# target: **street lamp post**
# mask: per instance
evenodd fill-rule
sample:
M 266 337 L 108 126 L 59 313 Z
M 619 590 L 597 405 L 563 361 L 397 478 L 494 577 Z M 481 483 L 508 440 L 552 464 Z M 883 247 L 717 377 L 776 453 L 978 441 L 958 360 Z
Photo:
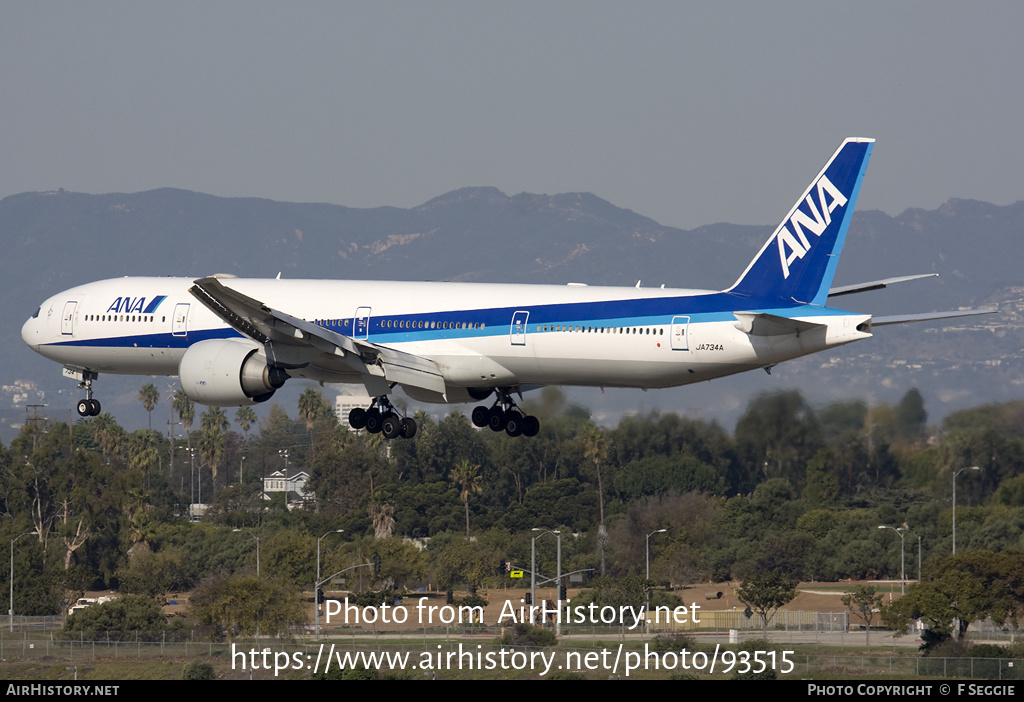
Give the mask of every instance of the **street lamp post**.
M 655 534 L 668 532 L 663 528 L 650 533 L 646 537 L 646 564 L 645 579 L 650 582 L 650 570 L 649 566 L 650 556 L 650 538 Z M 645 586 L 645 591 L 646 595 L 645 602 L 645 631 L 649 625 L 647 614 L 649 610 L 650 602 L 650 586 L 649 582 Z
M 956 479 L 958 475 L 966 470 L 980 471 L 980 467 L 976 466 L 972 466 L 963 468 L 953 474 L 953 498 L 952 521 L 952 552 L 954 556 L 956 553 Z
M 531 538 L 531 606 L 536 605 L 536 568 L 535 545 L 536 540 L 547 533 L 555 535 L 557 542 L 557 560 L 555 584 L 556 592 L 556 600 L 560 615 L 556 617 L 556 636 L 560 635 L 560 622 L 561 618 L 560 614 L 561 604 L 560 594 L 561 580 L 561 538 L 559 530 L 548 530 L 540 528 L 534 528 L 530 530 L 536 532 L 542 532 Z
M 256 543 L 257 567 L 257 577 L 260 578 L 260 540 L 258 536 L 245 529 L 239 529 L 237 528 L 232 531 L 238 533 L 244 533 L 255 539 Z
M 919 583 L 921 580 L 922 548 L 922 537 L 915 532 L 905 523 L 903 526 L 904 529 L 916 537 L 918 541 L 918 562 L 917 579 Z
M 646 537 L 646 568 L 645 577 L 648 581 L 650 578 L 649 566 L 650 554 L 650 538 L 655 534 L 668 532 L 666 531 L 668 530 L 663 528 L 650 533 Z
M 320 628 L 319 625 L 319 608 L 320 604 L 319 597 L 319 592 L 321 581 L 321 565 L 320 552 L 321 541 L 329 535 L 337 533 L 344 533 L 343 529 L 328 531 L 327 533 L 317 539 L 317 560 L 316 579 L 314 587 L 315 623 L 315 634 L 317 639 L 319 639 Z
M 187 448 L 190 458 L 190 503 L 196 503 L 195 480 L 195 448 Z M 191 507 L 190 510 L 190 522 L 193 515 L 191 513 Z
M 9 620 L 10 632 L 13 632 L 13 622 L 14 612 L 13 601 L 14 579 L 14 543 L 24 536 L 29 535 L 38 535 L 38 531 L 34 531 L 24 533 L 11 540 L 10 551 L 10 583 Z
M 901 537 L 901 595 L 905 593 L 905 561 L 904 538 L 903 532 L 905 527 L 898 528 L 881 524 L 877 529 L 890 529 L 896 532 Z

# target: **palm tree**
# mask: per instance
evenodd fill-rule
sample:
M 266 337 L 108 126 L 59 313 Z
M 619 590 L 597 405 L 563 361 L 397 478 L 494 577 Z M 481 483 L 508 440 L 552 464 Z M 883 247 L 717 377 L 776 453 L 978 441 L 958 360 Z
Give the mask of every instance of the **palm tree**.
M 194 405 L 187 395 L 183 390 L 178 390 L 174 395 L 173 404 L 173 408 L 178 415 L 187 436 L 188 435 L 195 417 L 195 410 Z
M 200 434 L 199 449 L 203 462 L 210 466 L 212 473 L 214 491 L 219 465 L 225 455 L 225 433 L 230 426 L 229 422 L 223 409 L 216 407 L 211 407 L 201 415 L 202 430 Z
M 464 502 L 466 519 L 466 535 L 468 541 L 470 536 L 469 517 L 469 498 L 471 494 L 482 494 L 482 479 L 479 473 L 480 466 L 472 464 L 466 459 L 462 459 L 452 470 L 449 477 L 450 483 L 460 490 L 460 499 Z
M 152 427 L 151 414 L 159 402 L 160 394 L 158 390 L 153 384 L 149 383 L 141 387 L 139 393 L 139 398 L 147 412 L 149 424 L 148 429 L 152 432 Z
M 600 429 L 595 427 L 584 437 L 585 447 L 584 453 L 586 458 L 594 463 L 596 474 L 599 497 L 599 507 L 600 521 L 598 535 L 598 542 L 601 558 L 601 575 L 605 576 L 605 555 L 608 538 L 608 534 L 604 517 L 604 500 L 601 470 L 601 464 L 607 457 L 607 447 L 604 436 Z
M 192 465 L 191 428 L 195 417 L 195 407 L 191 400 L 183 390 L 179 390 L 174 394 L 172 405 L 174 410 L 178 415 L 186 435 L 187 446 L 190 457 L 190 465 Z M 194 495 L 194 485 L 191 485 L 192 492 Z
M 310 457 L 315 459 L 315 450 L 312 432 L 315 422 L 326 414 L 330 412 L 330 408 L 320 392 L 313 388 L 307 388 L 300 397 L 298 403 L 299 416 L 305 421 L 307 433 L 310 437 Z
M 220 433 L 225 433 L 230 427 L 230 423 L 226 416 L 225 411 L 219 407 L 211 407 L 201 415 L 201 425 L 204 430 L 214 430 Z
M 160 460 L 159 446 L 160 440 L 160 434 L 151 430 L 144 432 L 140 430 L 130 435 L 129 448 L 129 463 L 133 468 L 137 468 L 142 471 L 144 478 L 144 487 L 148 488 L 149 469 Z
M 257 420 L 257 416 L 252 408 L 248 406 L 240 406 L 235 414 L 235 421 L 242 430 L 247 442 L 248 436 L 248 432 Z
M 109 460 L 109 454 L 116 451 L 121 447 L 125 434 L 124 430 L 116 422 L 110 413 L 104 412 L 91 420 L 94 434 L 100 446 L 105 462 Z

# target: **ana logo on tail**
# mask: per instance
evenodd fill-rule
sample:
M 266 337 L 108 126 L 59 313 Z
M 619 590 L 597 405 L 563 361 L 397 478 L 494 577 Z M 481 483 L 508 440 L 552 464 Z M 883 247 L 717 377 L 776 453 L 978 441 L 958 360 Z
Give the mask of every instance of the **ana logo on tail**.
M 777 239 L 780 261 L 784 278 L 788 278 L 791 264 L 798 258 L 803 258 L 813 244 L 813 240 L 809 240 L 805 233 L 805 229 L 819 238 L 832 220 L 831 213 L 838 207 L 844 207 L 849 200 L 832 183 L 827 176 L 822 175 L 816 185 L 819 206 L 815 205 L 811 193 L 806 196 L 805 201 L 810 211 L 811 215 L 797 208 L 787 223 L 793 226 L 793 232 L 784 223 L 778 234 Z M 829 203 L 826 198 L 832 198 Z M 785 252 L 788 246 L 789 253 Z

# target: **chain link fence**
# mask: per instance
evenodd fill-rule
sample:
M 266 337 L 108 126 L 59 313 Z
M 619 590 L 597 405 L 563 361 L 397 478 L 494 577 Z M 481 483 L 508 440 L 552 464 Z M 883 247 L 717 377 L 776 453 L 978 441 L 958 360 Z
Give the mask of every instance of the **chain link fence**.
M 106 661 L 133 661 L 204 658 L 237 668 L 259 660 L 266 650 L 271 660 L 320 660 L 328 649 L 335 655 L 362 653 L 386 656 L 381 661 L 429 655 L 436 658 L 471 650 L 476 655 L 497 655 L 512 648 L 529 653 L 533 646 L 503 646 L 497 642 L 498 631 L 457 627 L 447 631 L 386 633 L 351 631 L 341 635 L 334 631 L 320 641 L 293 639 L 249 639 L 228 643 L 192 640 L 171 640 L 161 634 L 147 636 L 145 632 L 129 632 L 100 640 L 64 638 L 56 631 L 47 632 L 28 628 L 10 633 L 5 627 L 0 633 L 0 659 L 7 661 L 47 661 L 79 666 Z M 911 679 L 962 678 L 998 680 L 1017 680 L 1024 676 L 1024 660 L 1003 658 L 954 658 L 922 657 L 911 649 L 902 654 L 811 651 L 804 645 L 785 652 L 792 667 L 782 678 L 846 678 L 880 676 Z M 676 668 L 668 670 L 663 666 L 656 675 L 664 677 L 681 670 L 678 665 L 680 648 L 703 652 L 707 660 L 715 651 L 721 661 L 727 648 L 727 632 L 718 632 L 713 636 L 692 637 L 674 644 L 669 640 L 656 641 L 653 636 L 623 636 L 619 629 L 588 633 L 576 632 L 560 640 L 557 646 L 538 650 L 555 651 L 564 659 L 586 660 L 602 650 L 636 652 L 636 656 L 675 656 Z M 786 631 L 779 629 L 769 633 L 770 644 L 748 630 L 741 640 L 755 639 L 755 645 L 781 652 L 788 648 Z M 816 645 L 837 646 L 842 639 L 846 646 L 860 647 L 860 636 L 834 634 Z M 807 619 L 793 619 L 791 633 Z M 721 663 L 717 671 L 727 673 Z

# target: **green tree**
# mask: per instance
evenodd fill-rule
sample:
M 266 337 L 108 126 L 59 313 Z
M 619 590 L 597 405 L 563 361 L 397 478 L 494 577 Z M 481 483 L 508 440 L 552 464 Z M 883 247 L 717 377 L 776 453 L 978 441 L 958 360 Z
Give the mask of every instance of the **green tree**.
M 257 420 L 257 416 L 254 410 L 249 406 L 241 406 L 236 410 L 235 417 L 235 421 L 242 430 L 247 442 L 248 440 L 248 433 Z
M 924 437 L 927 420 L 927 413 L 925 409 L 923 397 L 917 388 L 912 388 L 904 395 L 894 408 L 895 435 L 908 442 L 920 442 Z
M 774 393 L 762 393 L 753 400 L 737 424 L 735 434 L 738 449 L 748 468 L 748 481 L 741 489 L 745 492 L 758 482 L 754 477 L 759 475 L 762 481 L 770 476 L 785 478 L 798 488 L 802 488 L 806 464 L 822 446 L 821 433 L 815 414 L 799 392 L 794 390 Z
M 225 433 L 230 425 L 223 409 L 212 407 L 202 414 L 202 428 L 198 446 L 202 461 L 210 467 L 212 474 L 213 489 L 216 489 L 217 477 L 220 465 L 224 458 L 226 450 Z
M 870 646 L 869 639 L 871 625 L 876 613 L 882 606 L 884 597 L 871 585 L 860 585 L 844 594 L 841 599 L 842 603 L 848 608 L 851 613 L 859 617 L 864 623 L 866 639 L 865 645 Z
M 67 634 L 75 634 L 90 641 L 100 639 L 120 641 L 157 637 L 167 628 L 166 620 L 158 603 L 150 597 L 142 595 L 125 595 L 110 601 L 93 605 L 78 611 L 67 619 L 63 631 Z
M 186 435 L 190 433 L 195 416 L 195 408 L 193 403 L 184 390 L 177 390 L 173 397 L 173 408 L 177 414 L 183 426 Z
M 899 635 L 905 633 L 913 620 L 922 619 L 928 622 L 931 642 L 940 642 L 956 633 L 960 639 L 971 623 L 989 617 L 998 627 L 1010 622 L 1016 628 L 1024 608 L 1024 554 L 1017 552 L 970 551 L 938 560 L 926 572 L 921 582 L 911 586 L 906 595 L 886 606 L 882 611 L 883 621 Z
M 109 412 L 104 412 L 90 420 L 94 434 L 100 445 L 104 461 L 107 462 L 111 454 L 119 451 L 125 440 L 126 433 Z
M 413 544 L 398 538 L 386 538 L 372 541 L 372 546 L 367 545 L 366 552 L 370 559 L 361 562 L 370 562 L 374 554 L 379 555 L 381 562 L 381 572 L 374 577 L 375 585 L 384 589 L 401 591 L 413 587 L 426 581 L 428 573 L 427 556 Z
M 140 388 L 139 394 L 139 398 L 147 412 L 148 416 L 148 429 L 152 432 L 152 427 L 151 414 L 159 402 L 160 394 L 157 388 L 152 383 L 147 383 Z
M 608 533 L 605 521 L 604 496 L 601 468 L 602 463 L 606 460 L 608 453 L 604 435 L 601 430 L 595 427 L 584 437 L 585 447 L 584 454 L 587 460 L 593 464 L 596 477 L 599 502 L 599 511 L 598 546 L 600 553 L 600 573 L 603 577 L 606 573 L 606 553 L 608 541 Z
M 189 561 L 188 555 L 183 547 L 170 546 L 157 552 L 144 552 L 132 557 L 129 563 L 117 571 L 121 592 L 143 595 L 153 598 L 169 593 L 188 589 L 194 584 L 196 577 L 194 566 Z
M 194 475 L 192 474 L 191 467 L 193 463 L 192 439 L 191 430 L 195 417 L 195 407 L 193 403 L 183 390 L 177 390 L 173 396 L 172 407 L 177 414 L 184 430 L 186 438 L 186 443 L 190 458 L 190 468 L 189 472 L 190 478 L 190 493 L 189 502 L 191 502 L 194 496 Z M 184 481 L 184 474 L 183 472 L 182 483 L 182 490 Z
M 319 391 L 310 387 L 303 392 L 298 401 L 298 409 L 300 417 L 305 423 L 306 431 L 310 441 L 311 458 L 315 458 L 315 443 L 312 430 L 319 420 L 333 418 L 334 413 L 330 406 Z
M 294 627 L 303 627 L 307 622 L 306 610 L 296 590 L 273 581 L 249 576 L 235 575 L 217 577 L 201 584 L 194 592 L 190 600 L 190 615 L 212 640 L 233 639 L 239 636 L 267 635 L 282 638 L 291 638 Z
M 795 598 L 797 582 L 785 576 L 778 568 L 766 574 L 753 574 L 744 579 L 737 590 L 737 595 L 740 600 L 754 611 L 761 618 L 763 630 L 767 630 L 768 623 L 777 611 Z
M 475 593 L 477 588 L 481 586 L 485 578 L 494 574 L 495 565 L 499 559 L 498 551 L 482 541 L 468 541 L 463 538 L 456 537 L 454 533 L 449 532 L 433 536 L 427 550 L 428 557 L 433 569 L 435 582 L 442 588 L 451 589 L 460 584 L 465 584 L 471 593 Z
M 469 506 L 470 494 L 482 494 L 482 479 L 479 473 L 480 466 L 471 464 L 468 460 L 462 459 L 452 470 L 449 477 L 450 483 L 459 490 L 460 498 L 464 504 L 465 508 L 466 535 L 467 541 L 470 537 Z
M 316 458 L 309 463 L 310 478 L 306 488 L 317 495 L 317 508 L 321 513 L 336 516 L 347 514 L 358 507 L 368 493 L 375 500 L 373 477 L 387 471 L 387 460 L 374 448 L 368 445 L 362 438 L 342 428 L 334 428 L 329 433 L 330 441 L 324 440 L 322 446 L 330 449 L 318 452 Z
M 159 465 L 163 446 L 163 438 L 159 432 L 138 430 L 129 435 L 127 443 L 129 465 L 141 471 L 144 479 L 144 484 L 148 484 L 150 471 L 154 466 Z

